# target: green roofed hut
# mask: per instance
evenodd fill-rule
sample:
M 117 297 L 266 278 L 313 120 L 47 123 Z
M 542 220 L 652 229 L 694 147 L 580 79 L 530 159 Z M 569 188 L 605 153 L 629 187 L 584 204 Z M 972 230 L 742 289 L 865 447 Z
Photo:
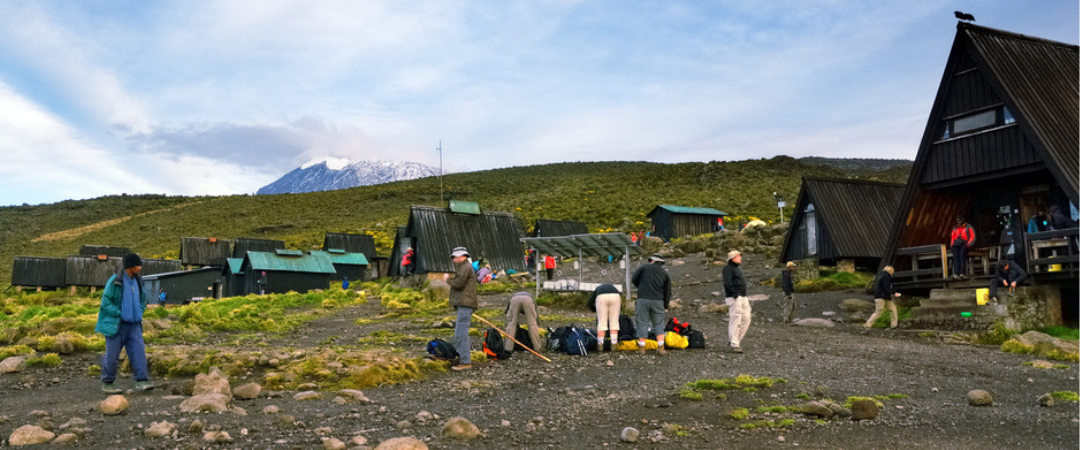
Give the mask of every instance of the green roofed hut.
M 340 281 L 346 278 L 351 282 L 356 281 L 362 281 L 366 279 L 366 274 L 369 263 L 367 259 L 363 253 L 347 252 L 341 249 L 330 249 L 325 251 L 317 250 L 313 250 L 308 253 L 313 255 L 318 254 L 327 256 L 331 260 L 336 272 L 332 280 Z
M 331 278 L 337 273 L 330 258 L 321 254 L 306 254 L 299 250 L 279 249 L 273 252 L 248 251 L 240 268 L 244 274 L 244 294 L 258 293 L 261 274 L 265 271 L 267 280 L 266 293 L 307 292 L 312 290 L 329 288 Z
M 221 278 L 223 286 L 223 296 L 230 297 L 240 296 L 244 295 L 244 273 L 242 268 L 244 260 L 243 258 L 228 258 L 221 271 Z
M 659 237 L 667 241 L 676 237 L 691 236 L 714 232 L 718 230 L 718 219 L 729 215 L 723 212 L 712 208 L 679 206 L 662 204 L 657 206 L 646 215 L 652 220 L 652 227 L 651 236 Z

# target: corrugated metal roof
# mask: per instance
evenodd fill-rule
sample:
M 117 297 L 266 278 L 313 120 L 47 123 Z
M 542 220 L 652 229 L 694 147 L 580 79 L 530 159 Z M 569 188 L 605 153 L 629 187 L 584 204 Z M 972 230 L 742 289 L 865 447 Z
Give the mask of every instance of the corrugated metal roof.
M 323 250 L 336 249 L 341 249 L 351 253 L 363 253 L 368 259 L 377 257 L 374 236 L 367 234 L 333 233 L 327 232 L 324 238 Z
M 464 215 L 451 213 L 449 209 L 424 206 L 412 206 L 407 228 L 406 235 L 414 239 L 418 271 L 425 272 L 453 272 L 454 269 L 449 255 L 454 247 L 462 246 L 466 247 L 474 259 L 485 257 L 495 270 L 513 269 L 520 272 L 525 270 L 524 251 L 519 240 L 523 235 L 521 226 L 512 214 L 501 212 L 486 212 L 479 215 Z
M 832 179 L 804 177 L 790 227 L 780 254 L 781 263 L 786 260 L 793 233 L 797 232 L 808 204 L 813 204 L 819 228 L 825 229 L 836 248 L 829 251 L 837 258 L 880 258 L 884 254 L 891 225 L 896 216 L 904 191 L 905 184 L 843 179 Z
M 233 245 L 233 252 L 232 256 L 235 258 L 243 258 L 246 253 L 251 251 L 266 252 L 273 252 L 278 249 L 284 249 L 285 245 L 283 241 L 277 240 L 246 238 L 235 238 Z
M 369 265 L 369 262 L 363 253 L 357 253 L 329 251 L 313 250 L 309 254 L 319 254 L 324 255 L 330 259 L 333 264 L 356 265 Z
M 584 222 L 541 219 L 537 219 L 534 226 L 533 237 L 543 237 L 566 236 L 578 234 L 588 234 L 588 228 Z
M 521 242 L 528 246 L 536 248 L 542 254 L 564 257 L 579 257 L 579 250 L 581 255 L 600 257 L 612 256 L 616 257 L 623 256 L 628 250 L 631 255 L 643 255 L 647 253 L 640 247 L 636 245 L 628 236 L 622 233 L 597 233 L 593 234 L 580 234 L 568 236 L 522 238 Z
M 228 266 L 231 273 L 236 274 L 241 273 L 244 259 L 242 258 L 229 258 L 226 260 Z
M 329 257 L 325 255 L 302 254 L 298 256 L 285 256 L 269 252 L 249 251 L 245 258 L 255 271 L 269 271 L 315 273 L 334 274 L 336 272 Z
M 1026 126 L 1046 153 L 1044 159 L 1073 202 L 1077 202 L 1078 183 L 1080 183 L 1080 60 L 1078 46 L 979 26 L 963 22 L 958 25 L 958 37 L 966 36 L 982 61 L 1005 91 L 1004 100 L 1011 105 L 1022 126 Z
M 650 218 L 658 209 L 662 209 L 679 214 L 691 214 L 712 215 L 727 216 L 728 214 L 712 208 L 698 207 L 691 207 L 671 205 L 662 204 L 657 206 L 646 215 Z

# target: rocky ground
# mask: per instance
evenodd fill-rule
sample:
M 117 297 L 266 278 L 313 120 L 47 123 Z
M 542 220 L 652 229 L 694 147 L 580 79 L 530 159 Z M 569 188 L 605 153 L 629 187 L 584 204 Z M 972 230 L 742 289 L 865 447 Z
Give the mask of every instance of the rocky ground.
M 703 350 L 672 350 L 665 356 L 625 352 L 595 353 L 580 358 L 549 353 L 551 364 L 520 351 L 510 360 L 478 366 L 471 371 L 435 373 L 420 381 L 364 390 L 360 400 L 324 391 L 319 398 L 302 400 L 293 392 L 263 392 L 252 400 L 234 399 L 232 411 L 217 413 L 183 413 L 179 406 L 190 397 L 173 393 L 185 380 L 155 380 L 162 386 L 152 392 L 125 392 L 128 407 L 121 415 L 103 415 L 97 404 L 107 397 L 86 369 L 100 358 L 98 354 L 67 355 L 60 367 L 26 369 L 0 377 L 0 438 L 9 439 L 23 425 L 41 425 L 57 435 L 73 431 L 73 448 L 105 449 L 132 448 L 333 448 L 335 444 L 374 447 L 389 439 L 412 435 L 430 448 L 650 448 L 907 448 L 992 449 L 1007 448 L 1078 449 L 1078 403 L 1058 400 L 1054 406 L 1040 406 L 1039 397 L 1053 391 L 1077 391 L 1077 363 L 1045 369 L 1023 364 L 1035 358 L 1000 352 L 997 346 L 955 345 L 936 335 L 917 330 L 864 332 L 859 322 L 838 308 L 843 299 L 869 297 L 862 292 L 831 292 L 799 295 L 797 317 L 828 318 L 836 323 L 831 329 L 780 324 L 776 289 L 756 282 L 776 274 L 766 260 L 750 255 L 744 268 L 752 284 L 754 319 L 740 355 L 727 348 L 725 316 L 700 310 L 699 305 L 718 301 L 720 267 L 695 255 L 668 262 L 682 306 L 669 313 L 705 332 L 709 346 Z M 295 348 L 314 347 L 329 341 L 351 341 L 381 327 L 421 335 L 427 325 L 405 320 L 355 326 L 354 319 L 380 314 L 377 301 L 320 319 L 282 340 Z M 823 418 L 795 412 L 759 412 L 759 408 L 774 406 L 794 407 L 826 398 L 841 404 L 850 396 L 889 396 L 875 419 L 855 421 L 848 417 Z M 767 387 L 704 392 L 701 401 L 679 397 L 688 382 L 705 379 L 728 379 L 741 375 L 784 380 Z M 477 426 L 484 435 L 466 441 L 441 436 L 445 421 L 459 415 Z M 554 309 L 541 314 L 589 322 L 587 309 Z M 994 398 L 990 406 L 970 406 L 968 392 L 985 390 Z M 162 420 L 176 426 L 162 437 L 148 437 L 146 431 Z M 484 307 L 503 309 L 509 294 L 484 296 Z M 640 431 L 636 443 L 624 443 L 620 436 L 628 426 Z M 422 356 L 421 346 L 408 343 L 404 350 Z M 740 420 L 731 417 L 740 408 L 747 408 L 749 416 Z M 563 321 L 541 323 L 552 327 L 566 325 Z M 232 388 L 252 380 L 234 379 Z

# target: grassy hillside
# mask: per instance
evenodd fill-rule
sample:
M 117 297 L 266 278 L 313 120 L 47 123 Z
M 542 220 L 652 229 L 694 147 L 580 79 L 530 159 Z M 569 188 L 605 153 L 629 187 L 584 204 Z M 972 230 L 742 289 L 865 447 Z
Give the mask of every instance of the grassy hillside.
M 150 258 L 179 258 L 180 236 L 255 237 L 284 240 L 289 248 L 310 249 L 320 247 L 325 231 L 374 233 L 381 254 L 388 253 L 396 227 L 406 223 L 409 205 L 440 205 L 438 178 L 431 178 L 326 192 L 256 196 L 244 195 L 215 197 L 115 196 L 37 206 L 0 207 L 0 286 L 9 282 L 13 258 L 20 255 L 63 256 L 76 253 L 82 244 L 126 246 Z M 538 218 L 584 221 L 592 232 L 645 230 L 649 223 L 645 215 L 659 203 L 717 208 L 734 216 L 730 222 L 755 216 L 768 221 L 779 220 L 772 192 L 778 192 L 793 205 L 802 176 L 852 177 L 904 183 L 910 166 L 882 171 L 859 170 L 845 171 L 781 156 L 766 160 L 670 164 L 635 162 L 566 163 L 501 169 L 444 176 L 445 189 L 456 199 L 478 202 L 483 210 L 513 212 L 527 228 Z

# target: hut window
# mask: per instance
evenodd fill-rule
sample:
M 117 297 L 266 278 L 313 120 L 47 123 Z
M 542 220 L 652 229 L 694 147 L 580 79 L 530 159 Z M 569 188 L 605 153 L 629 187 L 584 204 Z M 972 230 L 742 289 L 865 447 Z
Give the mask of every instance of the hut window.
M 1005 106 L 996 107 L 961 116 L 945 119 L 942 123 L 937 135 L 940 140 L 948 139 L 983 130 L 992 127 L 1013 124 L 1017 121 L 1011 111 Z
M 991 126 L 996 124 L 996 111 L 991 110 L 955 119 L 953 122 L 953 134 L 961 134 L 974 130 Z
M 1002 107 L 1003 115 L 1003 123 L 1006 124 L 1011 124 L 1015 123 L 1015 119 L 1012 114 L 1010 110 L 1006 107 Z

